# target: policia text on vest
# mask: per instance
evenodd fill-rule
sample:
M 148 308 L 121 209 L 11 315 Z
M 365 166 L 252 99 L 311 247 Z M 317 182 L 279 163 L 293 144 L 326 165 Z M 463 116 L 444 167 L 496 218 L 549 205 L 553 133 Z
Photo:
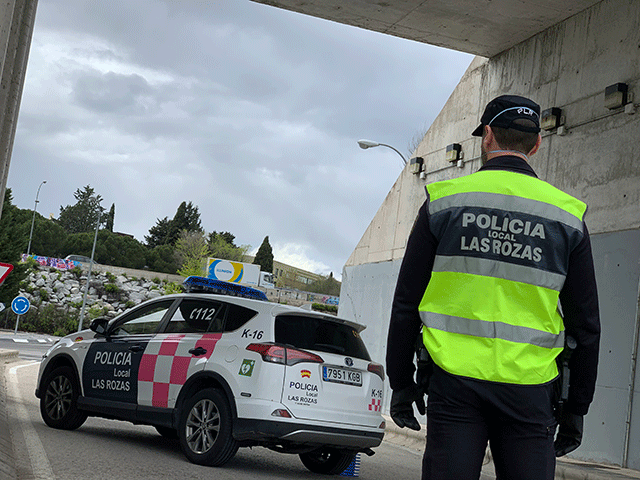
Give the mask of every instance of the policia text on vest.
M 524 221 L 517 218 L 511 219 L 494 215 L 481 214 L 477 216 L 472 213 L 464 213 L 462 217 L 462 229 L 470 226 L 485 230 L 485 237 L 473 236 L 461 236 L 460 251 L 475 251 L 485 253 L 491 252 L 507 257 L 526 259 L 541 262 L 543 251 L 541 247 L 533 247 L 519 242 L 515 237 L 520 235 L 545 239 L 544 226 L 538 222 L 534 225 L 529 221 Z

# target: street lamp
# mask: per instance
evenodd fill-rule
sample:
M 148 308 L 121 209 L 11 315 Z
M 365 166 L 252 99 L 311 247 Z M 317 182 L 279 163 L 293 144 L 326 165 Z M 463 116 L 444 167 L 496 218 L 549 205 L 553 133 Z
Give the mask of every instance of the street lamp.
M 40 190 L 43 184 L 47 183 L 46 181 L 42 181 L 38 188 L 37 193 L 35 200 L 33 215 L 31 228 L 28 246 L 27 252 L 27 256 L 29 256 L 30 252 L 30 247 L 31 245 L 34 226 L 37 205 L 39 201 L 38 199 Z
M 78 332 L 82 331 L 82 327 L 84 316 L 87 298 L 91 276 L 97 240 L 98 231 L 100 224 L 101 214 L 102 214 L 101 210 L 98 210 L 98 218 L 95 231 L 94 239 L 91 256 L 87 277 L 85 288 L 83 296 L 83 300 L 79 317 Z
M 407 160 L 402 153 L 392 146 L 391 145 L 375 142 L 368 140 L 363 140 L 365 139 L 357 141 L 361 149 L 366 149 L 381 146 L 387 147 L 395 151 L 402 159 L 405 166 L 407 164 Z

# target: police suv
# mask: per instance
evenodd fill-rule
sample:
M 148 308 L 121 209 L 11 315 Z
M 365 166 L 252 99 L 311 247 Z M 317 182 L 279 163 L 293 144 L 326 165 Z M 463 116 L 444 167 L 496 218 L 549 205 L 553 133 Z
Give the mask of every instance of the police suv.
M 384 373 L 382 365 L 372 362 L 360 335 L 363 325 L 336 317 L 269 302 L 260 290 L 200 277 L 188 277 L 184 283 L 188 293 L 169 295 L 147 301 L 113 319 L 99 318 L 92 321 L 90 329 L 64 337 L 46 353 L 40 366 L 36 392 L 44 422 L 52 428 L 72 430 L 81 426 L 89 415 L 151 425 L 163 436 L 178 438 L 184 454 L 194 463 L 219 467 L 230 460 L 241 446 L 263 446 L 279 452 L 298 454 L 303 464 L 314 473 L 335 474 L 344 472 L 359 451 L 370 455 L 383 439 L 385 423 L 381 415 Z

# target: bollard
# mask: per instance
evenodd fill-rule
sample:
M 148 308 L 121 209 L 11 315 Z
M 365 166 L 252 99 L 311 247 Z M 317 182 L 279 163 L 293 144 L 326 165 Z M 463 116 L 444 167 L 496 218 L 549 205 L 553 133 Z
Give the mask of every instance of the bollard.
M 360 463 L 360 453 L 357 453 L 350 465 L 339 475 L 341 476 L 346 476 L 359 477 Z

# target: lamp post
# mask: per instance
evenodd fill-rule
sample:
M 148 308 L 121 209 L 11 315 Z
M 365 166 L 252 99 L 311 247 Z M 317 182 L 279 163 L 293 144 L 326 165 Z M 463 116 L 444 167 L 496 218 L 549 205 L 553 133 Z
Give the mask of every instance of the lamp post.
M 98 218 L 95 232 L 93 245 L 92 250 L 87 279 L 83 296 L 83 300 L 81 309 L 79 317 L 78 328 L 78 332 L 82 331 L 82 327 L 85 311 L 86 303 L 89 287 L 94 260 L 94 256 L 96 247 L 98 231 L 100 224 L 101 214 L 102 214 L 101 210 L 98 210 Z
M 27 251 L 27 256 L 29 256 L 32 239 L 33 232 L 34 228 L 35 217 L 36 213 L 37 205 L 39 202 L 38 197 L 39 199 L 39 193 L 41 188 L 43 184 L 47 183 L 46 181 L 42 181 L 38 188 L 37 193 L 35 200 L 33 215 L 31 228 L 28 246 Z
M 407 160 L 402 153 L 392 146 L 387 144 L 375 142 L 368 140 L 362 140 L 357 141 L 361 149 L 365 149 L 383 146 L 394 150 L 402 159 L 405 166 L 407 164 Z

